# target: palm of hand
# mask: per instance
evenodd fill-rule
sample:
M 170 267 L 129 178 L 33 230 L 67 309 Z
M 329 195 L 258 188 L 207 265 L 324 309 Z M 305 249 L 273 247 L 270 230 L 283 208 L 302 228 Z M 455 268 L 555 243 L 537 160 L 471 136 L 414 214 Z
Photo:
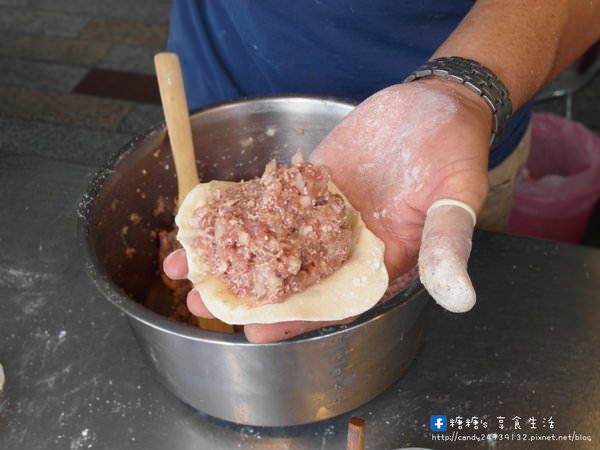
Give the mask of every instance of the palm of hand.
M 487 150 L 489 135 L 489 113 L 477 98 L 473 98 L 464 88 L 457 88 L 432 81 L 423 83 L 411 83 L 392 86 L 374 95 L 361 104 L 324 140 L 310 158 L 315 161 L 329 166 L 335 183 L 361 213 L 368 227 L 386 242 L 386 265 L 392 278 L 409 270 L 416 262 L 427 208 L 439 198 L 453 198 L 466 202 L 478 212 L 484 202 L 487 189 Z

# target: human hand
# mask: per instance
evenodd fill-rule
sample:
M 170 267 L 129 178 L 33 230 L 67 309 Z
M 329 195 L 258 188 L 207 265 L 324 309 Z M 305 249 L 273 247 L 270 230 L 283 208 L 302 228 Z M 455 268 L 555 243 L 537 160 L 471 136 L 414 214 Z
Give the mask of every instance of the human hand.
M 442 206 L 431 211 L 426 219 L 427 210 L 436 200 L 449 198 L 469 204 L 477 213 L 481 208 L 487 192 L 487 159 L 491 121 L 490 111 L 483 101 L 466 89 L 441 80 L 432 79 L 392 86 L 377 93 L 358 106 L 318 147 L 311 156 L 312 160 L 329 167 L 334 181 L 362 216 L 368 227 L 386 243 L 385 263 L 392 279 L 410 270 L 415 264 L 421 247 L 419 262 L 422 282 L 437 301 L 451 311 L 466 311 L 475 303 L 475 295 L 465 268 L 470 250 L 473 221 L 465 210 L 451 206 Z M 251 324 L 244 327 L 247 340 L 257 343 L 277 341 L 334 323 L 294 321 L 271 324 Z M 164 270 L 171 278 L 183 278 L 188 274 L 185 253 L 181 250 L 171 254 L 164 262 Z M 212 318 L 196 290 L 191 290 L 187 300 L 188 307 L 195 316 Z M 342 323 L 353 321 L 353 317 Z
M 444 80 L 434 78 L 389 87 L 377 93 L 358 106 L 321 144 L 311 156 L 312 160 L 330 167 L 334 181 L 362 216 L 368 227 L 386 243 L 385 263 L 392 279 L 412 268 L 418 259 L 421 280 L 435 300 L 450 311 L 461 312 L 469 310 L 475 304 L 475 294 L 466 269 L 474 223 L 471 213 L 461 207 L 448 205 L 430 208 L 437 200 L 450 199 L 467 204 L 475 214 L 482 210 L 488 187 L 487 167 L 491 124 L 491 112 L 485 101 L 464 87 Z

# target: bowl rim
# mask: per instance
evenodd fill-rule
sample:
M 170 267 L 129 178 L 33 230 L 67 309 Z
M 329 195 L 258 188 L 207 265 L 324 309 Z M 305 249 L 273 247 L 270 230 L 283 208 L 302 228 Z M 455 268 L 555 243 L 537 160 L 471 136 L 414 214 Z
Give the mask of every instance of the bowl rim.
M 132 139 L 113 153 L 91 178 L 77 207 L 77 234 L 81 258 L 84 262 L 86 272 L 102 295 L 128 317 L 155 329 L 183 338 L 210 343 L 251 346 L 271 346 L 292 345 L 302 342 L 319 340 L 367 326 L 380 318 L 388 311 L 415 300 L 424 289 L 418 278 L 401 291 L 362 314 L 354 321 L 345 325 L 335 325 L 308 332 L 287 340 L 272 343 L 256 344 L 248 342 L 242 333 L 224 333 L 198 328 L 172 320 L 153 311 L 126 295 L 110 278 L 100 263 L 89 239 L 90 218 L 95 206 L 96 199 L 107 181 L 119 165 L 138 145 L 160 132 L 166 132 L 165 120 L 161 120 L 142 134 Z M 358 102 L 354 100 L 328 96 L 296 94 L 268 94 L 270 95 L 250 96 L 208 104 L 190 111 L 190 118 L 209 110 L 223 109 L 249 103 L 259 103 L 263 101 L 307 101 L 330 102 L 354 107 Z

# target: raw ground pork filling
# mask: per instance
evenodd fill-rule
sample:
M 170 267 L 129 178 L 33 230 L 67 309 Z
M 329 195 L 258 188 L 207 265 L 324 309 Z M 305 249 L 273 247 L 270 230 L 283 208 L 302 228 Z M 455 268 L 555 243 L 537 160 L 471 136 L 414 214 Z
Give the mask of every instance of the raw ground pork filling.
M 292 168 L 285 165 L 277 167 L 274 160 L 268 164 L 262 177 L 235 185 L 227 190 L 216 192 L 207 204 L 194 210 L 194 220 L 198 233 L 193 244 L 211 274 L 223 281 L 236 296 L 257 298 L 255 305 L 280 302 L 293 293 L 299 292 L 335 271 L 349 258 L 352 245 L 352 234 L 347 218 L 344 201 L 340 195 L 328 191 L 329 174 L 325 168 L 294 158 Z

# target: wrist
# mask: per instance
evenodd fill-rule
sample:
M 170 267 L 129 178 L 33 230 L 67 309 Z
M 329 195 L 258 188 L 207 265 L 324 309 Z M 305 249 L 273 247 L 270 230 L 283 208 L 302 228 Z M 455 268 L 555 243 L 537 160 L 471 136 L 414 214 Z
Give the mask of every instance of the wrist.
M 492 112 L 487 103 L 483 98 L 463 85 L 448 80 L 440 77 L 429 77 L 412 81 L 415 83 L 434 89 L 438 90 L 454 98 L 461 105 L 471 110 L 477 110 L 481 116 L 487 119 L 486 124 L 490 124 L 490 133 L 491 129 Z
M 413 81 L 409 84 L 416 84 L 441 93 L 454 100 L 458 107 L 465 121 L 472 125 L 476 125 L 488 136 L 491 134 L 493 117 L 492 112 L 485 100 L 475 93 L 463 86 L 451 81 L 436 77 L 430 77 Z
M 499 141 L 512 116 L 512 105 L 509 93 L 504 85 L 492 71 L 473 60 L 460 57 L 442 57 L 427 62 L 409 75 L 403 82 L 412 82 L 418 80 L 439 79 L 462 87 L 461 92 L 467 90 L 480 97 L 487 105 L 491 114 L 490 150 L 494 147 Z

